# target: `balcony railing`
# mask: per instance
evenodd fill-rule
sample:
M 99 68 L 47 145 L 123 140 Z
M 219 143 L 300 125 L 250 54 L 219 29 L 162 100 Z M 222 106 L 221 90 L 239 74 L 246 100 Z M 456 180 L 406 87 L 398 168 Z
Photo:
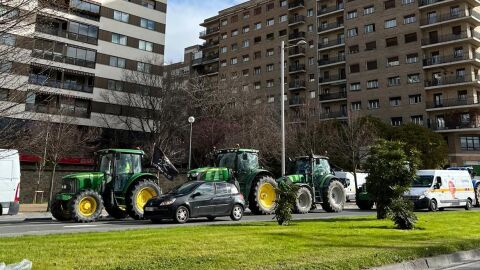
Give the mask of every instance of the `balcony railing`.
M 345 61 L 345 55 L 338 55 L 340 56 L 330 58 L 328 59 L 321 59 L 319 60 L 319 64 L 320 66 L 325 65 L 333 64 Z
M 461 61 L 472 60 L 480 60 L 480 54 L 475 52 L 474 56 L 470 56 L 467 51 L 467 53 L 458 55 L 441 56 L 437 56 L 429 58 L 423 60 L 423 65 L 425 66 L 429 66 L 441 64 L 452 63 Z
M 219 71 L 219 67 L 217 66 L 212 66 L 204 69 L 204 74 L 209 75 L 207 74 L 212 74 L 220 72 Z
M 459 33 L 453 34 L 455 33 L 443 35 L 435 37 L 431 37 L 423 39 L 422 42 L 422 46 L 435 44 L 463 39 L 468 38 L 480 38 L 480 34 L 476 31 L 471 32 L 470 34 L 466 31 L 464 31 Z
M 296 46 L 297 47 L 290 48 L 288 54 L 289 52 L 289 56 L 297 55 L 301 55 L 306 53 L 306 49 L 304 47 L 300 47 Z
M 76 117 L 83 118 L 90 118 L 90 114 L 88 109 L 76 108 L 76 106 L 74 110 L 67 110 L 59 108 L 59 107 L 40 104 L 35 104 L 27 103 L 25 106 L 25 110 L 27 111 L 40 113 L 53 114 L 58 114 Z
M 305 4 L 303 0 L 301 1 L 296 1 L 288 4 L 288 8 L 291 9 L 301 8 L 305 7 Z
M 343 3 L 339 3 L 338 5 L 330 7 L 319 9 L 317 13 L 318 16 L 325 14 L 331 13 L 332 12 L 339 11 L 344 9 L 344 5 Z
M 56 36 L 66 38 L 77 41 L 91 44 L 96 45 L 98 44 L 98 38 L 96 37 L 89 36 L 83 35 L 76 33 L 71 32 L 56 28 L 50 26 L 40 25 L 36 25 L 35 31 L 42 33 Z
M 292 90 L 297 89 L 301 89 L 306 87 L 306 83 L 305 80 L 295 80 L 289 83 L 289 89 Z
M 454 107 L 459 106 L 475 105 L 480 103 L 478 99 L 477 100 L 465 98 L 456 98 L 452 99 L 443 99 L 436 101 L 431 101 L 426 103 L 427 109 L 442 108 Z
M 319 32 L 327 31 L 332 29 L 339 28 L 344 26 L 344 23 L 342 22 L 334 22 L 336 23 L 323 24 L 319 26 L 318 31 Z
M 419 2 L 419 6 L 424 6 L 433 4 L 445 1 L 446 0 L 420 0 Z
M 218 27 L 213 27 L 209 28 L 201 32 L 200 31 L 200 36 L 201 38 L 214 33 L 219 31 L 220 28 Z
M 74 65 L 79 66 L 90 68 L 95 68 L 96 62 L 82 59 L 74 58 L 50 52 L 41 51 L 33 49 L 31 55 L 33 57 L 39 58 L 47 60 Z
M 305 103 L 305 99 L 301 97 L 294 97 L 289 100 L 289 105 L 291 106 L 295 106 L 304 105 Z
M 320 98 L 320 101 L 333 100 L 338 99 L 342 99 L 347 98 L 347 92 L 336 92 L 338 93 L 333 93 L 321 94 L 319 98 Z
M 478 82 L 480 78 L 479 76 L 446 76 L 448 77 L 444 77 L 425 81 L 425 87 L 429 87 L 442 86 L 455 84 L 466 83 Z
M 478 19 L 480 19 L 480 15 L 479 13 L 475 11 L 471 11 L 467 13 L 464 9 L 462 11 L 446 13 L 447 14 L 441 14 L 427 18 L 425 18 L 420 22 L 421 26 L 429 25 L 433 24 L 452 20 L 461 18 L 470 17 Z
M 320 77 L 319 79 L 319 83 L 325 83 L 337 81 L 344 80 L 347 78 L 345 77 L 347 76 L 338 74 L 336 75 L 331 75 L 327 77 Z
M 205 49 L 211 48 L 219 45 L 219 40 L 214 40 L 210 42 L 208 41 L 203 43 L 202 48 Z
M 340 118 L 341 118 L 349 116 L 348 115 L 346 111 L 338 111 L 334 112 L 328 112 L 320 113 L 320 119 Z
M 49 78 L 45 75 L 35 74 L 30 74 L 29 77 L 29 83 L 32 84 L 50 87 L 77 91 L 91 93 L 93 92 L 93 86 L 90 86 L 83 84 L 76 83 L 72 81 L 65 81 L 57 80 Z
M 432 129 L 438 131 L 446 130 L 465 129 L 476 128 L 480 128 L 480 122 L 479 122 L 472 120 L 468 121 L 456 120 L 446 120 L 445 122 L 439 123 L 441 122 L 436 122 L 432 125 L 431 126 Z
M 297 33 L 293 33 L 289 35 L 289 40 L 300 39 L 304 39 L 306 37 L 306 33 L 304 32 L 295 32 Z
M 289 72 L 297 72 L 306 71 L 306 69 L 304 68 L 306 68 L 304 64 L 297 64 L 289 66 Z
M 306 21 L 306 17 L 302 15 L 294 15 L 296 16 L 291 16 L 289 19 L 289 24 L 304 23 Z
M 345 43 L 345 39 L 343 38 L 339 38 L 339 39 L 328 41 L 330 42 L 323 43 L 319 43 L 318 45 L 318 49 L 322 49 L 339 45 L 344 45 Z

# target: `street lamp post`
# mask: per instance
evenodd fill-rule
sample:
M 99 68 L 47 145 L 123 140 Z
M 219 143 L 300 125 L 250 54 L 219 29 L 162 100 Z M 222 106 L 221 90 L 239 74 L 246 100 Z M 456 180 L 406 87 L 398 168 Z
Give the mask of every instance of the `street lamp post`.
M 193 125 L 194 121 L 195 123 L 195 118 L 192 116 L 191 115 L 188 119 L 188 121 L 190 124 L 190 134 L 189 151 L 189 157 L 188 170 L 192 169 L 191 168 L 192 149 L 192 141 Z
M 285 143 L 286 145 L 285 138 L 285 98 L 284 100 L 285 94 L 285 50 L 293 47 L 306 45 L 308 43 L 304 40 L 300 40 L 294 45 L 289 46 L 285 47 L 285 41 L 281 41 L 281 94 L 280 98 L 281 100 L 281 145 L 282 151 L 281 158 L 282 176 L 286 175 L 286 154 Z

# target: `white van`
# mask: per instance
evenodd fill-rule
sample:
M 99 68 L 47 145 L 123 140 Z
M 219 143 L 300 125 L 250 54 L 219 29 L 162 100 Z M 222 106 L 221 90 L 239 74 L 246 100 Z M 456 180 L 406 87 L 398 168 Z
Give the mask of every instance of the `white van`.
M 469 210 L 475 202 L 475 197 L 474 188 L 468 171 L 442 170 L 418 170 L 416 179 L 412 183 L 410 190 L 406 192 L 405 197 L 413 201 L 416 209 L 428 209 L 432 211 L 442 210 L 448 207 L 463 207 L 467 210 Z
M 4 150 L 0 149 L 0 215 L 5 214 L 12 215 L 16 215 L 19 210 L 19 203 L 20 181 L 20 166 L 19 155 L 17 150 Z
M 346 196 L 346 200 L 348 201 L 355 200 L 356 196 L 355 182 L 353 173 L 341 171 L 335 171 L 335 176 L 340 179 L 348 179 L 349 181 L 344 182 L 346 183 L 350 183 L 345 189 Z M 367 183 L 366 182 L 366 177 L 369 175 L 366 173 L 356 173 L 357 177 L 357 184 L 359 189 L 363 184 Z

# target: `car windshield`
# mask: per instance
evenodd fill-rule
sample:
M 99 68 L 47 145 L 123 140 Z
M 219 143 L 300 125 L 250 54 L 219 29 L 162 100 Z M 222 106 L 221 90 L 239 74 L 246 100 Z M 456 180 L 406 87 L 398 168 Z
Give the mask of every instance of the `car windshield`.
M 216 166 L 221 167 L 225 167 L 234 170 L 235 168 L 235 163 L 236 153 L 234 152 L 230 152 L 232 153 L 222 153 L 218 154 L 216 161 Z
M 189 182 L 178 186 L 170 191 L 169 194 L 187 194 L 193 191 L 200 183 L 196 182 Z
M 433 182 L 434 177 L 431 175 L 424 175 L 420 176 L 417 176 L 412 182 L 412 187 L 431 187 Z

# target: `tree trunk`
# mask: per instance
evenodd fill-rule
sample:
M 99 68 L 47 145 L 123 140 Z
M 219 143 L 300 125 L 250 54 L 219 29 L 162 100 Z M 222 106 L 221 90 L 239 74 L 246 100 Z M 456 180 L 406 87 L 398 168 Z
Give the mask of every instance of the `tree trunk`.
M 377 219 L 382 220 L 380 219 L 385 219 L 387 218 L 386 205 L 382 204 L 384 203 L 379 203 L 377 200 L 376 205 L 377 215 Z
M 48 204 L 47 208 L 47 212 L 49 212 L 51 207 L 51 205 L 53 198 L 53 192 L 55 180 L 55 175 L 57 163 L 54 163 L 53 165 L 51 179 L 50 183 L 49 196 Z

